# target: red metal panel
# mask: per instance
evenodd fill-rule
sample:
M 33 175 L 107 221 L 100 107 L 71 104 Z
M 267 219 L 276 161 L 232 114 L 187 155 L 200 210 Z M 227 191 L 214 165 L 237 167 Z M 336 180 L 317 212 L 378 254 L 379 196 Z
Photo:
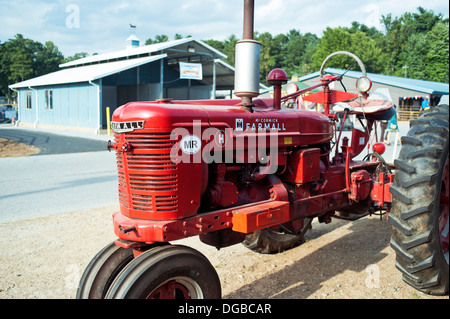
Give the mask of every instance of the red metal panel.
M 266 228 L 289 221 L 289 202 L 285 201 L 269 201 L 257 205 L 233 210 L 233 216 L 232 221 L 233 225 L 232 230 L 243 233 L 250 233 L 260 229 Z
M 351 144 L 352 153 L 352 157 L 356 157 L 358 155 L 363 151 L 369 140 L 369 134 L 366 133 L 368 132 L 361 131 L 357 129 L 353 129 L 352 131 Z
M 300 184 L 318 180 L 320 177 L 320 148 L 312 148 L 310 149 L 305 149 L 296 151 L 289 156 L 288 161 L 288 166 L 285 173 L 282 178 L 285 182 L 296 183 Z
M 340 102 L 354 99 L 359 96 L 357 95 L 359 94 L 338 91 L 332 90 L 330 90 L 329 101 L 330 104 L 334 104 Z M 327 101 L 326 91 L 321 91 L 301 98 L 305 101 L 307 101 L 321 104 L 325 104 Z

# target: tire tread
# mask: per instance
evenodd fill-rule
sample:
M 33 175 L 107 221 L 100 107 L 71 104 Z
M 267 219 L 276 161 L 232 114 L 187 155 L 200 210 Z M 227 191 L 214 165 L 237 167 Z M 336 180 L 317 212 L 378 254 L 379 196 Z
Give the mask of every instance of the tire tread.
M 448 294 L 448 265 L 445 261 L 440 247 L 439 230 L 436 220 L 438 214 L 439 198 L 440 181 L 444 162 L 448 156 L 449 141 L 448 132 L 448 105 L 439 105 L 424 113 L 417 119 L 410 121 L 410 129 L 406 137 L 402 137 L 402 147 L 398 159 L 394 161 L 397 170 L 393 184 L 390 189 L 393 198 L 391 211 L 389 217 L 393 232 L 390 244 L 397 256 L 396 261 L 396 266 L 403 275 L 404 281 L 422 292 L 437 295 Z

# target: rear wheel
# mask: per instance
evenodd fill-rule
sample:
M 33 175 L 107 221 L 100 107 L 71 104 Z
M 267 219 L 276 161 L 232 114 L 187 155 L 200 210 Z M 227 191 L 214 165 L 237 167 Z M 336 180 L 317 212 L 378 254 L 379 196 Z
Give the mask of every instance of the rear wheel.
M 243 243 L 243 245 L 249 249 L 259 253 L 267 254 L 274 253 L 278 253 L 292 248 L 299 245 L 304 242 L 304 235 L 311 227 L 312 218 L 305 218 L 303 221 L 303 227 L 299 234 L 290 234 L 285 232 L 281 227 L 277 226 L 256 231 L 247 235 Z
M 449 221 L 448 217 L 449 189 L 449 105 L 440 105 L 425 112 L 416 120 L 412 120 L 410 130 L 406 136 L 402 138 L 402 148 L 398 159 L 394 162 L 397 170 L 391 190 L 393 197 L 392 208 L 389 218 L 393 227 L 391 246 L 396 251 L 396 266 L 403 274 L 404 281 L 422 292 L 435 295 L 441 295 L 448 294 L 449 282 Z
M 118 299 L 216 299 L 221 298 L 221 290 L 220 281 L 214 268 L 207 259 L 199 252 L 191 248 L 184 246 L 175 245 L 171 246 L 163 246 L 153 248 L 141 254 L 126 266 L 116 278 L 112 284 L 105 298 Z

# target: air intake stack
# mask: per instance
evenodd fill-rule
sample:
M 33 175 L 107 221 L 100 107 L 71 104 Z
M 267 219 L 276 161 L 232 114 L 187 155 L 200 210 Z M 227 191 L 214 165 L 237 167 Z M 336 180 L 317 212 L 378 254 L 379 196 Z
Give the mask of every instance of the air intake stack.
M 254 33 L 254 0 L 244 0 L 244 16 L 243 39 L 237 42 L 235 49 L 235 95 L 242 99 L 242 107 L 247 110 L 251 110 L 252 98 L 259 96 L 260 57 L 260 43 L 253 39 Z

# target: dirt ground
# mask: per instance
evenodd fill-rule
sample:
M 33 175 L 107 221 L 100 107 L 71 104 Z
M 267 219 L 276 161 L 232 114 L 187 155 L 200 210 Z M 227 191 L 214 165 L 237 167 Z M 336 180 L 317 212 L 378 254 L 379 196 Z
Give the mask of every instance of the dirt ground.
M 15 157 L 26 156 L 39 153 L 40 151 L 38 148 L 24 144 L 1 138 L 0 139 L 0 158 L 5 157 Z
M 385 217 L 381 220 L 376 215 L 351 222 L 336 220 L 329 224 L 320 224 L 314 220 L 312 229 L 306 235 L 306 241 L 303 245 L 278 254 L 264 255 L 253 252 L 239 244 L 219 250 L 201 243 L 197 237 L 174 242 L 196 248 L 208 258 L 217 271 L 221 281 L 223 299 L 268 299 L 272 298 L 295 299 L 448 299 L 448 296 L 440 297 L 430 296 L 417 291 L 403 282 L 400 273 L 395 267 L 395 254 L 389 245 L 391 227 Z M 112 227 L 112 214 L 120 209 L 117 205 L 54 216 L 0 224 L 0 299 L 69 299 L 75 297 L 79 280 L 85 268 L 94 255 L 105 246 L 116 239 Z M 0 139 L 0 157 L 29 155 L 40 151 L 22 144 Z

